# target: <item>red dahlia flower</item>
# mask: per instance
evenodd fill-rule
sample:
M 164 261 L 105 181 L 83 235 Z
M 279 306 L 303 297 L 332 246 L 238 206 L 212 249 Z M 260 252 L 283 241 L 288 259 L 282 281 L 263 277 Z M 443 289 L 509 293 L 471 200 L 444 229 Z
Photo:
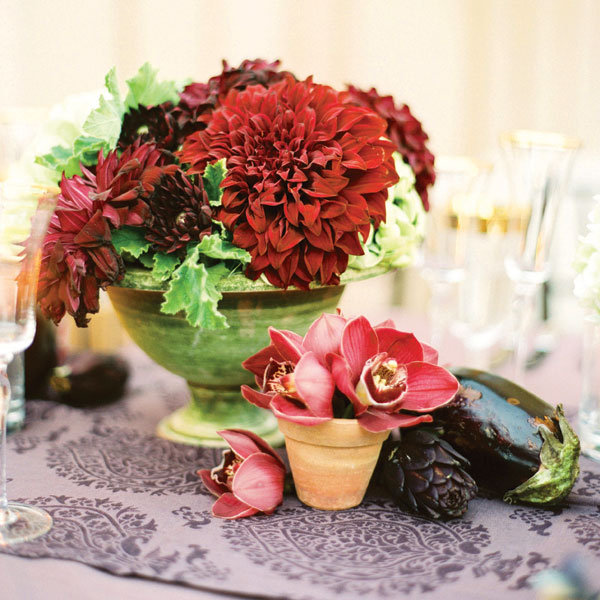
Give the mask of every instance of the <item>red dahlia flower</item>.
M 118 228 L 124 225 L 141 225 L 149 218 L 149 209 L 146 200 L 163 174 L 178 169 L 175 165 L 160 166 L 165 160 L 162 153 L 152 145 L 141 145 L 137 142 L 119 157 L 116 151 L 109 153 L 105 159 L 101 153 L 94 173 L 82 166 L 84 177 L 76 176 L 68 179 L 63 176 L 56 210 L 51 220 L 43 246 L 38 291 L 38 298 L 43 314 L 58 324 L 66 312 L 73 316 L 78 326 L 85 326 L 89 320 L 86 314 L 98 312 L 99 290 L 119 280 L 123 273 L 123 263 L 111 242 L 110 226 Z
M 350 85 L 345 95 L 348 102 L 369 108 L 375 112 L 387 122 L 386 134 L 396 146 L 403 158 L 412 168 L 416 178 L 415 188 L 421 197 L 425 210 L 429 210 L 428 195 L 428 187 L 435 182 L 434 157 L 425 144 L 429 138 L 424 131 L 420 122 L 412 115 L 408 106 L 404 104 L 397 108 L 392 96 L 380 96 L 374 87 L 367 92 Z
M 228 173 L 221 185 L 223 189 L 222 205 L 216 216 L 233 234 L 234 243 L 252 254 L 247 276 L 256 280 L 263 273 L 273 285 L 284 288 L 292 284 L 305 290 L 315 279 L 324 284 L 337 284 L 348 263 L 348 255 L 363 255 L 360 237 L 367 238 L 372 220 L 376 228 L 384 218 L 387 188 L 399 180 L 392 159 L 393 144 L 381 138 L 385 131 L 385 122 L 367 109 L 343 103 L 338 93 L 328 86 L 313 84 L 311 79 L 300 83 L 289 77 L 267 89 L 261 86 L 252 86 L 243 91 L 231 90 L 213 115 L 208 128 L 189 136 L 178 154 L 182 162 L 190 163 L 190 173 L 202 173 L 207 163 L 226 157 Z
M 363 428 L 375 432 L 432 421 L 431 415 L 410 413 L 427 413 L 449 402 L 458 391 L 458 382 L 449 372 L 437 365 L 437 352 L 425 344 L 420 343 L 412 334 L 396 330 L 390 320 L 373 328 L 364 317 L 347 320 L 343 316 L 324 314 L 312 324 L 305 337 L 301 338 L 292 332 L 269 329 L 271 344 L 243 362 L 243 367 L 255 374 L 260 391 L 242 385 L 242 394 L 246 400 L 258 406 L 271 409 L 277 417 L 306 425 L 317 424 L 333 418 L 332 402 L 334 394 L 341 393 L 352 403 L 355 416 Z
M 221 464 L 210 470 L 206 469 L 197 471 L 207 489 L 218 497 L 211 511 L 215 517 L 235 519 L 260 513 L 271 514 L 282 501 L 285 473 L 285 467 L 281 459 L 267 443 L 254 433 L 236 428 L 217 432 L 229 443 L 231 450 L 224 450 Z
M 150 215 L 147 199 L 152 193 L 164 174 L 173 174 L 179 169 L 173 164 L 166 164 L 169 157 L 153 144 L 140 144 L 139 139 L 119 156 L 116 150 L 109 153 L 105 159 L 100 152 L 94 174 L 82 166 L 82 170 L 94 190 L 90 198 L 101 200 L 103 216 L 116 228 L 126 225 L 139 226 L 147 222 Z
M 123 263 L 112 245 L 109 224 L 102 215 L 103 201 L 89 199 L 94 189 L 89 182 L 78 176 L 67 179 L 63 176 L 56 210 L 52 218 L 44 241 L 38 288 L 38 299 L 43 314 L 57 324 L 68 310 L 79 326 L 86 326 L 88 313 L 96 313 L 99 309 L 99 288 L 109 285 L 122 277 Z

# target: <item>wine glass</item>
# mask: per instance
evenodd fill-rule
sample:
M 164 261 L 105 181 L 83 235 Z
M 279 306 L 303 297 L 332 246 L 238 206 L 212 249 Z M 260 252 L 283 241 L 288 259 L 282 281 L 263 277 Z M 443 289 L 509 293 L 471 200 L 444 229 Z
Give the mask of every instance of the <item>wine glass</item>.
M 549 280 L 551 266 L 549 252 L 559 206 L 566 191 L 575 152 L 580 145 L 578 139 L 555 133 L 524 130 L 516 130 L 502 135 L 500 141 L 508 171 L 511 199 L 515 211 L 523 215 L 517 235 L 519 240 L 505 259 L 506 272 L 514 287 L 513 314 L 515 338 L 513 344 L 512 376 L 515 381 L 523 384 L 528 350 L 528 340 L 535 312 L 535 304 L 541 285 Z
M 430 193 L 430 207 L 426 221 L 426 235 L 421 251 L 422 268 L 421 273 L 430 288 L 430 304 L 429 308 L 430 328 L 430 343 L 442 353 L 444 341 L 448 327 L 455 286 L 465 278 L 467 233 L 471 225 L 470 220 L 466 218 L 464 209 L 482 172 L 486 172 L 487 166 L 469 157 L 455 156 L 443 156 L 436 159 L 436 182 Z
M 39 508 L 7 501 L 6 472 L 6 420 L 10 398 L 10 386 L 7 376 L 7 366 L 14 354 L 22 351 L 32 343 L 35 331 L 35 314 L 34 309 L 41 254 L 42 244 L 56 201 L 58 189 L 4 182 L 0 186 L 0 547 L 33 539 L 47 532 L 52 527 L 52 520 L 49 514 Z

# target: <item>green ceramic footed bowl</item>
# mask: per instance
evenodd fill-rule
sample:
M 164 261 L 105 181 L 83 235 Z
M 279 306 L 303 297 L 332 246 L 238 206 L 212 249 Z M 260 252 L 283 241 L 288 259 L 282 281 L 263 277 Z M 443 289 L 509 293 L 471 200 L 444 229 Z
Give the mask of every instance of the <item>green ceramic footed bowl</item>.
M 161 284 L 152 278 L 148 270 L 129 268 L 122 282 L 108 288 L 108 294 L 121 322 L 135 343 L 156 362 L 170 371 L 185 378 L 192 394 L 189 404 L 166 417 L 158 425 L 158 435 L 176 442 L 209 446 L 226 446 L 216 431 L 229 428 L 248 428 L 275 445 L 283 440 L 272 414 L 245 401 L 240 392 L 241 384 L 253 384 L 253 375 L 241 368 L 241 362 L 269 343 L 268 326 L 304 334 L 312 322 L 323 312 L 335 312 L 345 285 L 335 286 L 317 286 L 309 291 L 276 289 L 260 281 L 253 282 L 241 275 L 235 275 L 225 280 L 220 289 L 223 295 L 219 308 L 229 322 L 229 328 L 215 331 L 198 329 L 189 325 L 182 314 L 166 315 L 159 311 L 164 298 Z M 356 272 L 345 281 L 366 278 L 385 271 Z

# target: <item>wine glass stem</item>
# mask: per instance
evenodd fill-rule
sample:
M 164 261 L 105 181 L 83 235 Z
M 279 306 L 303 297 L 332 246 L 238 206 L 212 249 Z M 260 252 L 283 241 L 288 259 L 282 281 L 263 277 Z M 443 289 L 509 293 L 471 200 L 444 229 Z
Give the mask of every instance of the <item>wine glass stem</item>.
M 524 384 L 529 344 L 529 338 L 534 322 L 535 308 L 538 288 L 538 284 L 518 283 L 515 289 L 515 296 L 513 302 L 514 326 L 515 337 L 513 345 L 512 376 L 513 380 L 522 385 Z
M 0 359 L 0 527 L 9 521 L 9 516 L 7 490 L 6 459 L 6 445 L 7 417 L 9 408 L 11 392 L 10 391 L 10 385 L 7 374 L 7 369 L 8 363 Z
M 431 281 L 430 320 L 430 342 L 432 346 L 442 353 L 449 320 L 451 292 L 451 284 L 445 281 Z

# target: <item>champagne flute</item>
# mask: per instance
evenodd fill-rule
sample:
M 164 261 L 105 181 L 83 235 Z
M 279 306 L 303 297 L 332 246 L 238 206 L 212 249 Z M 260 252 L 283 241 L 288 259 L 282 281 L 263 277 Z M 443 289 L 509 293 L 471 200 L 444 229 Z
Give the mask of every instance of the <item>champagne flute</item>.
M 431 294 L 429 311 L 430 325 L 430 343 L 442 353 L 451 313 L 451 306 L 456 285 L 464 279 L 465 275 L 467 234 L 469 223 L 465 222 L 462 211 L 456 210 L 456 204 L 464 202 L 469 198 L 480 175 L 488 167 L 471 158 L 459 156 L 443 156 L 436 159 L 436 182 L 430 193 L 430 209 L 427 215 L 425 240 L 422 249 L 422 276 L 428 282 Z
M 500 139 L 508 171 L 512 203 L 516 206 L 516 210 L 525 216 L 522 228 L 518 233 L 519 241 L 505 259 L 506 272 L 514 287 L 513 311 L 514 331 L 512 375 L 515 381 L 522 384 L 524 379 L 528 350 L 528 340 L 535 312 L 535 302 L 541 285 L 549 279 L 551 266 L 549 256 L 550 246 L 560 202 L 565 194 L 575 152 L 580 145 L 578 139 L 555 133 L 523 130 L 518 130 L 503 134 Z
M 35 313 L 34 309 L 42 246 L 45 234 L 56 203 L 58 189 L 4 182 L 0 184 L 0 547 L 30 540 L 46 533 L 52 526 L 51 516 L 41 509 L 16 502 L 8 502 L 6 480 L 6 420 L 10 398 L 10 386 L 7 376 L 7 365 L 15 354 L 24 350 L 32 343 L 35 331 Z

